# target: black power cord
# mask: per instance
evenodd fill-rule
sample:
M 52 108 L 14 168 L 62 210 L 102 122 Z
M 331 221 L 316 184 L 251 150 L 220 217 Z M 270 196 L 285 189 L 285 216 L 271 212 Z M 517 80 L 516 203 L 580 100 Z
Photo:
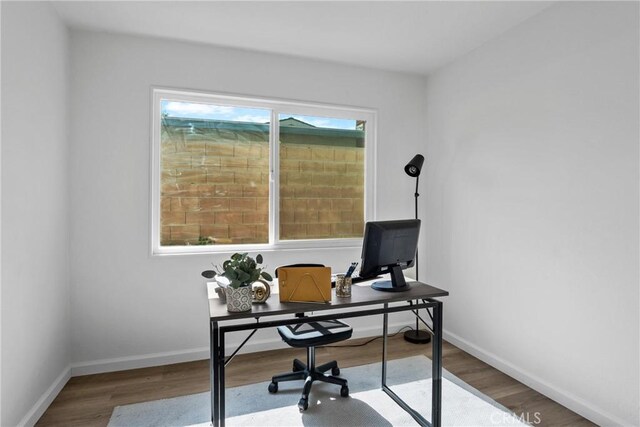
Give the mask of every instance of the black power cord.
M 364 346 L 374 341 L 382 338 L 382 335 L 379 335 L 368 340 L 363 343 L 358 344 L 342 345 L 329 345 L 319 346 L 316 348 L 346 348 L 359 347 Z M 397 335 L 401 332 L 406 329 L 411 329 L 411 327 L 409 326 L 403 326 L 396 332 L 390 335 L 387 335 L 387 337 L 393 337 Z

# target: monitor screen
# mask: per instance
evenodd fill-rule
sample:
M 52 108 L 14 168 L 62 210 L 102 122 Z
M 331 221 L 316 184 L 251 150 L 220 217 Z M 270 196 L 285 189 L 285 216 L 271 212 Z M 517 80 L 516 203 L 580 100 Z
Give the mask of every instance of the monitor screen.
M 411 219 L 409 220 L 378 221 L 367 222 L 365 228 L 360 276 L 365 278 L 388 272 L 391 274 L 391 280 L 374 282 L 371 288 L 387 291 L 405 291 L 410 288 L 406 283 L 402 270 L 412 266 L 414 262 L 418 242 L 421 220 Z

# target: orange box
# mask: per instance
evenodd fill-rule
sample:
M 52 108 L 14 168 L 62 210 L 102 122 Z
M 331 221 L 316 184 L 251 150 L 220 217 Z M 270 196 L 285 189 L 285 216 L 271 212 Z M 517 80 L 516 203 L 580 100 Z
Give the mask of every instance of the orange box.
M 332 297 L 331 286 L 331 267 L 282 267 L 278 269 L 279 296 L 281 302 L 330 302 Z

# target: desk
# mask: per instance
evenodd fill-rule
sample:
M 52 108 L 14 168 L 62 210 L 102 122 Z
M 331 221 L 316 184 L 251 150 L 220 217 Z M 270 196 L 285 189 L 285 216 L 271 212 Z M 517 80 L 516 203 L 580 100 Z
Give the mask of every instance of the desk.
M 365 283 L 352 286 L 352 298 L 337 298 L 333 289 L 332 304 L 316 303 L 280 303 L 278 295 L 272 295 L 265 304 L 254 304 L 251 311 L 236 313 L 227 313 L 226 304 L 216 297 L 213 283 L 208 284 L 210 323 L 210 371 L 211 393 L 211 420 L 214 427 L 225 426 L 225 366 L 258 329 L 316 321 L 351 318 L 383 314 L 382 382 L 381 387 L 393 400 L 410 414 L 421 425 L 440 427 L 441 423 L 442 358 L 442 302 L 433 298 L 447 296 L 449 292 L 422 283 L 410 282 L 411 290 L 404 292 L 384 292 L 373 290 Z M 388 313 L 423 309 L 433 309 L 432 371 L 432 415 L 430 423 L 411 408 L 386 385 L 386 377 Z M 229 357 L 225 357 L 225 334 L 237 331 L 252 331 L 249 335 Z M 314 312 L 309 317 L 277 320 L 268 318 L 273 316 Z M 345 312 L 322 314 L 324 310 L 349 309 Z M 232 320 L 237 321 L 227 327 L 219 324 Z M 389 303 L 401 303 L 390 307 Z M 265 387 L 265 398 L 269 397 Z

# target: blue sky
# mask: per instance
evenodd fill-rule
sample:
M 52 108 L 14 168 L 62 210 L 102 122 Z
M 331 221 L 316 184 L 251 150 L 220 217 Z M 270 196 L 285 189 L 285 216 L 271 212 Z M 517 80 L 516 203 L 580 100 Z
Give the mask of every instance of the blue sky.
M 270 110 L 266 109 L 223 106 L 209 104 L 172 101 L 162 101 L 161 106 L 162 114 L 166 114 L 170 117 L 235 121 L 248 122 L 266 123 L 270 121 Z M 338 119 L 332 118 L 281 113 L 280 119 L 292 117 L 318 127 L 326 128 L 347 129 L 355 129 L 355 120 Z

